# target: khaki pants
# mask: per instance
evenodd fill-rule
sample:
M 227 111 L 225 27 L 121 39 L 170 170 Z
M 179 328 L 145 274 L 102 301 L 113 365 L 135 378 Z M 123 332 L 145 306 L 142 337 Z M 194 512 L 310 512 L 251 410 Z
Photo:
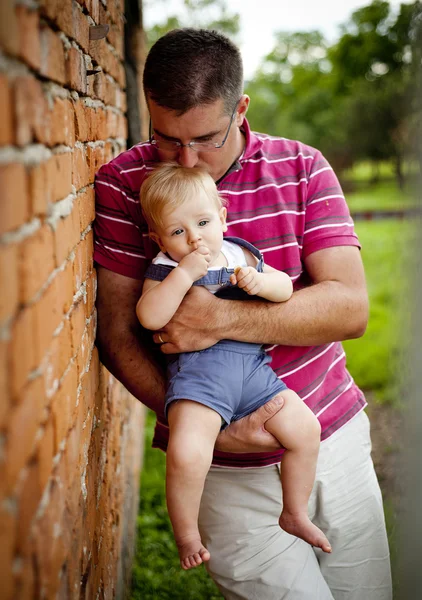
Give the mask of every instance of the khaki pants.
M 392 600 L 390 565 L 381 494 L 370 454 L 371 449 L 368 417 L 361 412 L 321 445 L 315 484 L 309 505 L 310 517 L 326 534 L 333 548 L 332 554 L 327 554 L 284 532 L 278 525 L 278 518 L 281 511 L 281 491 L 278 467 L 245 469 L 212 468 L 207 477 L 200 512 L 200 527 L 203 541 L 212 554 L 207 569 L 227 600 Z

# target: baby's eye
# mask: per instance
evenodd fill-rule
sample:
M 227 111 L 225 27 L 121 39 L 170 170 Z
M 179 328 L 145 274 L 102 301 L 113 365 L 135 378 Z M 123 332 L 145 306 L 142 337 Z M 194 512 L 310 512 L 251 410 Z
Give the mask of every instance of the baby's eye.
M 181 229 L 177 229 L 179 230 L 175 230 L 172 234 L 173 236 L 177 236 L 182 234 L 183 232 L 183 230 Z
M 202 220 L 197 224 L 201 227 L 203 227 L 210 221 L 206 220 Z

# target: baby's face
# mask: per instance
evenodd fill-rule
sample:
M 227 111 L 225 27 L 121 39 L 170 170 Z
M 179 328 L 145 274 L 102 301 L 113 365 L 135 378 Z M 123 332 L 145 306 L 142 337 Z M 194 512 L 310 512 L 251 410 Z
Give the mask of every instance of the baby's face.
M 171 258 L 177 262 L 200 246 L 206 246 L 211 254 L 211 265 L 218 257 L 222 246 L 223 234 L 227 229 L 226 220 L 226 209 L 217 205 L 215 199 L 209 198 L 204 189 L 197 196 L 188 198 L 176 209 L 165 211 L 162 216 L 163 226 L 157 230 L 155 238 L 162 251 L 167 253 Z

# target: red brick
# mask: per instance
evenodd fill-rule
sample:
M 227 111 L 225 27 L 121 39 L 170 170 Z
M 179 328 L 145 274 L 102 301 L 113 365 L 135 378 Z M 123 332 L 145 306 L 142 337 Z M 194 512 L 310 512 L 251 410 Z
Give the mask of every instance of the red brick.
M 75 137 L 78 141 L 83 142 L 90 140 L 90 124 L 89 115 L 84 104 L 80 99 L 74 103 L 74 113 L 75 133 Z
M 57 392 L 54 397 L 51 405 L 53 418 L 54 430 L 54 444 L 55 454 L 58 451 L 60 444 L 66 437 L 72 423 L 72 417 L 76 402 L 77 388 L 77 365 L 73 364 L 63 379 Z
M 14 115 L 12 107 L 12 91 L 7 76 L 4 74 L 0 74 L 0 113 L 2 117 L 0 121 L 0 145 L 9 145 L 14 143 Z
M 75 207 L 73 207 L 72 212 L 64 218 L 60 218 L 57 223 L 54 237 L 55 239 L 55 249 L 56 263 L 58 267 L 67 259 L 70 253 L 77 244 L 80 238 L 79 225 L 79 216 Z
M 51 199 L 50 182 L 47 176 L 47 160 L 41 163 L 32 167 L 28 171 L 30 204 L 30 212 L 32 216 L 41 216 L 46 214 L 48 203 L 52 201 Z
M 72 102 L 67 99 L 56 98 L 54 102 L 53 110 L 51 114 L 51 145 L 64 144 L 64 145 L 73 146 L 75 141 L 74 111 Z
M 35 331 L 34 335 L 37 345 L 36 349 L 38 357 L 42 358 L 50 346 L 54 333 L 61 321 L 63 316 L 58 300 L 60 296 L 59 293 L 57 276 L 45 291 L 37 303 L 34 307 L 34 327 Z
M 16 125 L 16 141 L 19 146 L 23 146 L 31 142 L 34 138 L 41 143 L 49 144 L 50 138 L 50 114 L 48 110 L 46 100 L 43 93 L 40 81 L 31 76 L 21 76 L 14 79 L 13 89 L 15 112 L 14 120 Z
M 95 174 L 104 163 L 105 161 L 105 150 L 104 146 L 90 146 L 88 145 L 86 150 L 87 156 L 87 160 L 90 172 L 90 183 L 93 183 L 95 178 Z
M 14 596 L 13 565 L 15 551 L 16 529 L 16 514 L 14 514 L 13 509 L 8 507 L 7 503 L 0 503 L 0 539 L 3 541 L 0 544 L 0 570 L 1 592 L 3 600 L 12 600 Z
M 64 319 L 63 324 L 63 328 L 57 336 L 53 338 L 50 348 L 50 354 L 47 367 L 45 371 L 45 385 L 49 393 L 56 388 L 58 382 L 62 377 L 70 362 L 72 355 L 71 336 L 70 323 L 68 319 Z
M 10 244 L 8 245 L 0 245 L 0 289 L 4 291 L 0 295 L 0 323 L 14 315 L 17 309 L 18 303 L 18 248 L 17 244 Z
M 40 68 L 40 48 L 39 25 L 39 15 L 37 10 L 29 9 L 21 4 L 16 7 L 16 14 L 18 23 L 20 47 L 19 52 L 20 57 L 32 67 L 37 70 Z
M 27 380 L 30 371 L 38 366 L 38 359 L 37 346 L 34 327 L 35 311 L 36 307 L 32 306 L 20 311 L 12 326 L 10 346 L 10 379 L 12 395 L 15 399 L 18 399 L 21 391 Z
M 106 124 L 108 136 L 112 138 L 116 138 L 117 136 L 118 122 L 118 115 L 115 111 L 111 110 L 107 110 L 106 113 Z
M 36 595 L 36 582 L 35 567 L 33 558 L 28 556 L 22 562 L 22 566 L 20 571 L 15 578 L 15 598 L 34 598 Z M 28 539 L 28 555 L 31 551 L 33 546 L 33 541 Z
M 75 292 L 77 291 L 83 282 L 85 282 L 93 267 L 93 233 L 92 229 L 85 237 L 84 239 L 80 241 L 75 251 L 74 270 L 74 278 Z
M 81 300 L 73 309 L 70 318 L 71 328 L 72 344 L 73 354 L 76 354 L 80 346 L 82 339 L 83 334 L 86 328 L 86 323 L 84 307 L 84 304 Z
M 79 378 L 86 372 L 89 366 L 91 354 L 95 338 L 95 327 L 96 325 L 95 316 L 93 316 L 88 325 L 82 337 L 82 341 L 79 347 L 76 361 L 78 369 L 78 374 Z M 84 318 L 85 316 L 85 309 L 84 311 Z
M 29 208 L 28 185 L 27 178 L 24 166 L 18 163 L 11 163 L 4 165 L 0 165 L 0 188 L 2 191 L 2 196 L 0 206 L 0 234 L 17 228 L 26 222 L 29 217 Z
M 42 436 L 37 443 L 36 458 L 39 468 L 38 470 L 39 484 L 41 491 L 43 492 L 51 475 L 53 466 L 54 446 L 54 439 L 53 420 L 50 414 L 49 420 L 45 423 Z
M 95 217 L 95 193 L 93 188 L 88 188 L 85 192 L 79 195 L 76 200 L 77 210 L 79 214 L 80 224 L 80 232 L 82 233 L 93 221 Z
M 69 261 L 65 265 L 64 269 L 59 271 L 57 275 L 57 286 L 59 291 L 58 300 L 58 305 L 63 314 L 67 314 L 73 304 L 74 287 L 73 280 L 73 263 Z
M 43 490 L 40 484 L 40 467 L 39 462 L 35 459 L 30 462 L 27 468 L 27 472 L 26 477 L 19 495 L 18 520 L 17 545 L 17 551 L 22 556 L 28 556 L 30 547 L 30 539 L 29 539 L 31 523 L 34 517 L 42 496 Z
M 61 84 L 66 84 L 65 56 L 63 42 L 57 34 L 49 28 L 45 26 L 43 26 L 40 31 L 41 47 L 41 56 L 40 73 L 45 77 Z
M 51 201 L 55 202 L 63 199 L 72 193 L 72 154 L 69 152 L 64 152 L 66 153 L 53 155 L 49 160 L 47 166 L 47 180 L 51 188 Z
M 15 10 L 15 4 L 14 0 L 2 0 L 0 3 L 0 46 L 7 54 L 17 55 L 19 51 L 19 30 Z
M 22 392 L 22 396 L 19 405 L 15 406 L 9 416 L 7 431 L 6 456 L 6 488 L 8 493 L 12 492 L 22 469 L 28 462 L 34 450 L 35 437 L 40 424 L 44 405 L 44 384 L 42 376 L 28 383 Z
M 74 0 L 72 7 L 72 31 L 70 35 L 81 46 L 85 53 L 89 53 L 89 25 L 87 17 L 80 10 L 76 2 Z
M 85 314 L 86 318 L 90 318 L 93 312 L 95 304 L 97 283 L 95 269 L 94 272 L 88 277 L 87 282 L 86 291 L 87 293 L 85 305 Z
M 92 96 L 106 102 L 107 81 L 106 77 L 102 71 L 99 71 L 96 75 L 92 77 Z
M 68 52 L 66 61 L 67 83 L 73 89 L 83 94 L 86 94 L 87 88 L 87 80 L 85 62 L 84 58 L 80 50 L 72 46 Z
M 0 340 L 0 432 L 4 427 L 7 421 L 10 405 L 9 385 L 8 352 L 8 343 L 4 340 Z
M 125 139 L 127 138 L 127 121 L 124 115 L 119 114 L 118 116 L 117 133 L 117 137 Z
M 20 287 L 20 298 L 22 303 L 27 304 L 45 283 L 55 268 L 54 255 L 54 244 L 53 233 L 49 225 L 45 224 L 30 237 L 24 240 L 21 244 L 19 250 L 19 255 L 20 261 L 19 265 Z
M 89 184 L 90 178 L 89 166 L 88 166 L 86 154 L 86 149 L 83 145 L 82 147 L 75 147 L 74 150 L 73 155 L 72 174 L 73 184 L 77 190 L 87 186 Z

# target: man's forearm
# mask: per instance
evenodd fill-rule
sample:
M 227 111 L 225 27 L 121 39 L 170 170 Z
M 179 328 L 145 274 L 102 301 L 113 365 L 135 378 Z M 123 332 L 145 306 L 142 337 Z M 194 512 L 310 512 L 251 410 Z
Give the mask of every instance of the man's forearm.
M 367 321 L 367 303 L 365 294 L 359 294 L 340 283 L 332 281 L 327 281 L 296 291 L 288 302 L 282 303 L 229 301 L 219 300 L 215 322 L 217 328 L 216 337 L 220 339 L 234 339 L 239 341 L 300 346 L 310 346 L 359 337 L 364 333 Z
M 115 335 L 114 340 L 97 337 L 97 343 L 101 361 L 114 376 L 139 400 L 159 416 L 163 416 L 164 410 L 165 381 L 163 368 L 154 356 L 154 352 L 146 341 L 138 337 L 135 332 L 125 331 Z

